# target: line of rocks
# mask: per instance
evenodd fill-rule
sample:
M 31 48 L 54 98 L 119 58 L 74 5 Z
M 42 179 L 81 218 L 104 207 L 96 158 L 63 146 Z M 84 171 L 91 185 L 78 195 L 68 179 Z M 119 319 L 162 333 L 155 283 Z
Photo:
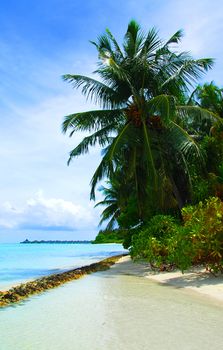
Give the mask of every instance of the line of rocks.
M 88 274 L 99 271 L 103 271 L 108 269 L 116 262 L 122 257 L 127 254 L 123 254 L 110 257 L 96 263 L 85 266 L 57 274 L 54 274 L 37 279 L 33 281 L 27 282 L 11 288 L 6 291 L 0 291 L 0 307 L 4 307 L 10 305 L 10 304 L 19 302 L 27 298 L 31 295 L 40 293 L 49 289 L 51 289 L 73 280 L 78 279 Z

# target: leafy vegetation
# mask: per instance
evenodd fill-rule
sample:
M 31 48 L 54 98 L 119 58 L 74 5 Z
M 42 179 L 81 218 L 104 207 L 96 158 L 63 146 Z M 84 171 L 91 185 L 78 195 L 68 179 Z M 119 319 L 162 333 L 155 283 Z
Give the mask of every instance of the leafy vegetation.
M 182 31 L 178 31 L 166 42 L 160 39 L 154 27 L 145 33 L 137 22 L 132 19 L 128 26 L 121 46 L 108 29 L 93 43 L 98 53 L 98 67 L 95 72 L 97 79 L 80 75 L 65 74 L 63 78 L 81 91 L 86 97 L 99 105 L 101 109 L 68 115 L 63 122 L 63 133 L 68 132 L 71 137 L 78 131 L 90 132 L 70 153 L 69 162 L 76 157 L 88 152 L 91 146 L 98 144 L 102 147 L 102 159 L 91 180 L 91 199 L 95 199 L 95 191 L 100 181 L 106 179 L 106 184 L 100 188 L 105 198 L 95 205 L 103 207 L 100 225 L 107 225 L 104 231 L 100 231 L 94 243 L 122 242 L 125 247 L 130 247 L 132 258 L 137 259 L 145 259 L 155 266 L 163 269 L 176 266 L 184 270 L 192 264 L 205 264 L 212 270 L 222 270 L 222 233 L 223 229 L 222 216 L 223 184 L 223 90 L 213 82 L 197 86 L 191 94 L 191 88 L 208 69 L 212 68 L 213 59 L 205 58 L 195 60 L 188 53 L 175 51 L 182 38 Z
M 64 79 L 72 84 L 76 88 L 80 88 L 84 95 L 100 105 L 104 109 L 68 115 L 65 119 L 63 125 L 63 132 L 70 131 L 70 136 L 79 131 L 94 132 L 89 136 L 85 137 L 70 153 L 69 162 L 74 158 L 89 151 L 89 147 L 97 143 L 104 148 L 102 159 L 92 178 L 91 185 L 91 198 L 95 199 L 95 189 L 99 181 L 106 177 L 112 180 L 121 172 L 122 180 L 131 184 L 131 193 L 135 198 L 138 219 L 142 221 L 146 220 L 151 211 L 164 210 L 171 208 L 181 208 L 189 196 L 190 178 L 189 163 L 193 160 L 201 164 L 202 158 L 198 145 L 184 127 L 185 118 L 214 118 L 211 113 L 196 106 L 184 106 L 184 96 L 189 90 L 190 85 L 212 66 L 213 60 L 209 58 L 195 60 L 187 53 L 174 51 L 172 47 L 178 45 L 182 37 L 182 31 L 178 31 L 168 40 L 164 43 L 158 36 L 157 31 L 153 28 L 145 34 L 136 21 L 132 20 L 129 24 L 121 47 L 109 30 L 98 38 L 97 42 L 92 42 L 97 49 L 99 59 L 98 68 L 94 73 L 102 80 L 97 80 L 81 75 L 64 74 Z M 128 193 L 126 197 L 128 203 Z
M 123 236 L 121 231 L 119 230 L 100 230 L 94 241 L 91 243 L 95 244 L 110 243 L 123 243 Z
M 131 256 L 135 259 L 144 259 L 150 263 L 152 267 L 153 266 L 161 267 L 168 262 L 169 248 L 169 241 L 177 229 L 177 225 L 173 217 L 166 215 L 156 215 L 149 221 L 147 225 L 140 230 L 140 232 L 132 237 L 132 246 L 130 250 Z
M 148 261 L 153 267 L 157 267 L 161 269 L 170 268 L 174 266 L 179 268 L 183 271 L 188 268 L 193 264 L 204 264 L 209 269 L 214 272 L 223 271 L 223 203 L 219 198 L 211 197 L 203 203 L 201 201 L 198 205 L 192 206 L 188 206 L 182 209 L 183 223 L 176 222 L 172 216 L 156 216 L 148 223 L 147 227 L 141 230 L 139 234 L 133 237 L 132 241 L 131 254 L 134 259 L 143 259 Z

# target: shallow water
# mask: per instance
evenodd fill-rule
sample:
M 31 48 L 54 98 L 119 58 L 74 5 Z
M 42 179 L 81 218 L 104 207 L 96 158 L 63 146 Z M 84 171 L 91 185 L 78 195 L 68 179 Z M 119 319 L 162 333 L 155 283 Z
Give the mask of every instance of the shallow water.
M 159 285 L 145 278 L 113 273 L 120 269 L 117 265 L 110 270 L 93 274 L 37 296 L 33 297 L 19 305 L 2 309 L 0 313 L 0 350 L 104 350 L 165 350 L 208 350 L 212 349 L 222 350 L 223 346 L 222 326 L 223 322 L 223 305 L 209 301 L 205 298 L 187 293 L 181 290 Z
M 0 244 L 0 290 L 5 289 L 13 285 L 23 281 L 58 272 L 77 267 L 83 266 L 102 259 L 108 256 L 118 254 L 124 252 L 122 245 L 118 244 L 102 244 L 98 245 L 88 244 Z

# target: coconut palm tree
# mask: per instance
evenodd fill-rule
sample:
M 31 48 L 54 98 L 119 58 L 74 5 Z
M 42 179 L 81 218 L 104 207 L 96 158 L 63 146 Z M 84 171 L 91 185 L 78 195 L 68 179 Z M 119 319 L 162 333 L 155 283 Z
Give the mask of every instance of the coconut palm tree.
M 99 191 L 103 191 L 104 199 L 96 204 L 95 207 L 100 206 L 106 206 L 106 207 L 101 214 L 101 219 L 99 223 L 100 227 L 104 222 L 108 221 L 107 225 L 105 229 L 107 230 L 111 230 L 115 228 L 118 224 L 117 219 L 118 218 L 120 214 L 119 200 L 119 192 L 113 187 L 108 183 L 109 187 L 102 186 Z
M 191 95 L 189 102 L 190 103 L 209 110 L 215 115 L 215 122 L 210 124 L 210 120 L 204 121 L 204 123 L 199 125 L 195 123 L 194 127 L 200 133 L 201 146 L 203 149 L 206 156 L 206 170 L 207 168 L 206 180 L 209 185 L 209 190 L 210 194 L 218 196 L 222 199 L 223 197 L 222 171 L 223 169 L 223 89 L 219 87 L 212 81 L 211 83 L 206 83 L 203 85 L 198 85 Z
M 104 199 L 96 204 L 95 207 L 101 206 L 105 207 L 101 214 L 101 218 L 99 226 L 106 222 L 107 222 L 106 230 L 110 230 L 118 226 L 124 228 L 128 228 L 135 225 L 139 223 L 139 219 L 137 213 L 137 209 L 136 194 L 134 189 L 134 185 L 128 177 L 123 177 L 123 168 L 119 167 L 115 172 L 110 180 L 106 181 L 106 186 L 101 186 L 99 190 L 103 193 Z M 121 215 L 121 221 L 119 220 Z
M 91 42 L 97 49 L 99 58 L 98 67 L 95 73 L 99 79 L 78 75 L 65 74 L 62 78 L 72 84 L 74 88 L 80 88 L 82 92 L 87 98 L 100 105 L 101 109 L 80 113 L 76 113 L 66 116 L 63 125 L 63 132 L 70 130 L 70 136 L 79 131 L 86 131 L 91 132 L 90 136 L 85 137 L 70 153 L 69 163 L 74 158 L 89 151 L 89 148 L 97 143 L 104 148 L 102 159 L 92 178 L 91 185 L 91 198 L 95 200 L 95 188 L 99 181 L 105 177 L 110 178 L 121 164 L 123 176 L 133 184 L 137 195 L 139 217 L 145 219 L 145 209 L 149 201 L 155 204 L 160 202 L 166 179 L 170 185 L 172 194 L 181 207 L 185 199 L 181 195 L 179 185 L 179 177 L 181 173 L 188 178 L 189 174 L 189 162 L 193 157 L 202 158 L 199 149 L 196 143 L 183 128 L 188 113 L 198 118 L 203 118 L 202 110 L 193 106 L 184 106 L 184 95 L 192 84 L 206 71 L 212 67 L 213 60 L 209 58 L 195 60 L 186 52 L 177 53 L 171 47 L 179 43 L 183 34 L 181 30 L 177 31 L 168 41 L 164 42 L 158 37 L 157 31 L 153 28 L 145 35 L 137 22 L 133 20 L 129 23 L 121 48 L 111 32 L 107 29 L 105 34 L 98 37 L 97 42 Z M 178 173 L 174 174 L 175 168 L 178 168 Z
M 192 93 L 188 99 L 187 104 L 190 105 L 198 106 L 204 110 L 208 110 L 213 113 L 214 118 L 210 119 L 208 115 L 206 119 L 204 117 L 202 121 L 191 120 L 189 124 L 193 124 L 192 125 L 195 131 L 196 130 L 199 135 L 199 139 L 206 135 L 210 133 L 210 130 L 214 131 L 218 129 L 223 130 L 223 89 L 214 84 L 213 80 L 211 83 L 206 83 L 203 85 L 198 85 Z
M 195 104 L 203 108 L 210 110 L 214 113 L 218 115 L 219 117 L 223 118 L 223 89 L 218 87 L 213 81 L 210 83 L 206 83 L 202 86 L 203 85 L 198 85 L 196 89 L 194 91 L 192 95 L 192 97 L 194 100 Z

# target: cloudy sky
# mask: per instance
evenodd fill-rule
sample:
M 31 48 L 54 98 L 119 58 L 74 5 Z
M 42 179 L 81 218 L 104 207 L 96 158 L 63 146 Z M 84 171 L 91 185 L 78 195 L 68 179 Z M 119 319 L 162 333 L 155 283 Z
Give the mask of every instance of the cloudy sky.
M 73 112 L 88 110 L 96 107 L 82 97 L 78 91 L 74 91 L 69 84 L 62 82 L 61 75 L 67 73 L 90 75 L 96 67 L 97 55 L 89 40 L 94 40 L 108 27 L 119 40 L 123 37 L 129 20 L 134 17 L 146 30 L 153 26 L 158 27 L 161 38 L 166 39 L 179 29 L 184 29 L 185 36 L 180 49 L 190 51 L 196 57 L 214 57 L 216 61 L 214 69 L 205 77 L 205 81 L 213 81 L 222 86 L 223 77 L 222 62 L 223 53 L 222 42 L 223 22 L 222 18 L 223 8 L 223 0 L 142 0 L 134 1 L 106 0 L 37 0 L 2 0 L 0 6 L 0 173 L 0 242 L 18 241 L 27 237 L 31 239 L 91 239 L 96 235 L 100 212 L 89 199 L 89 182 L 100 158 L 99 149 L 92 149 L 91 153 L 76 160 L 68 167 L 66 163 L 69 151 L 81 140 L 82 135 L 77 134 L 71 139 L 61 133 L 61 125 L 64 116 Z

